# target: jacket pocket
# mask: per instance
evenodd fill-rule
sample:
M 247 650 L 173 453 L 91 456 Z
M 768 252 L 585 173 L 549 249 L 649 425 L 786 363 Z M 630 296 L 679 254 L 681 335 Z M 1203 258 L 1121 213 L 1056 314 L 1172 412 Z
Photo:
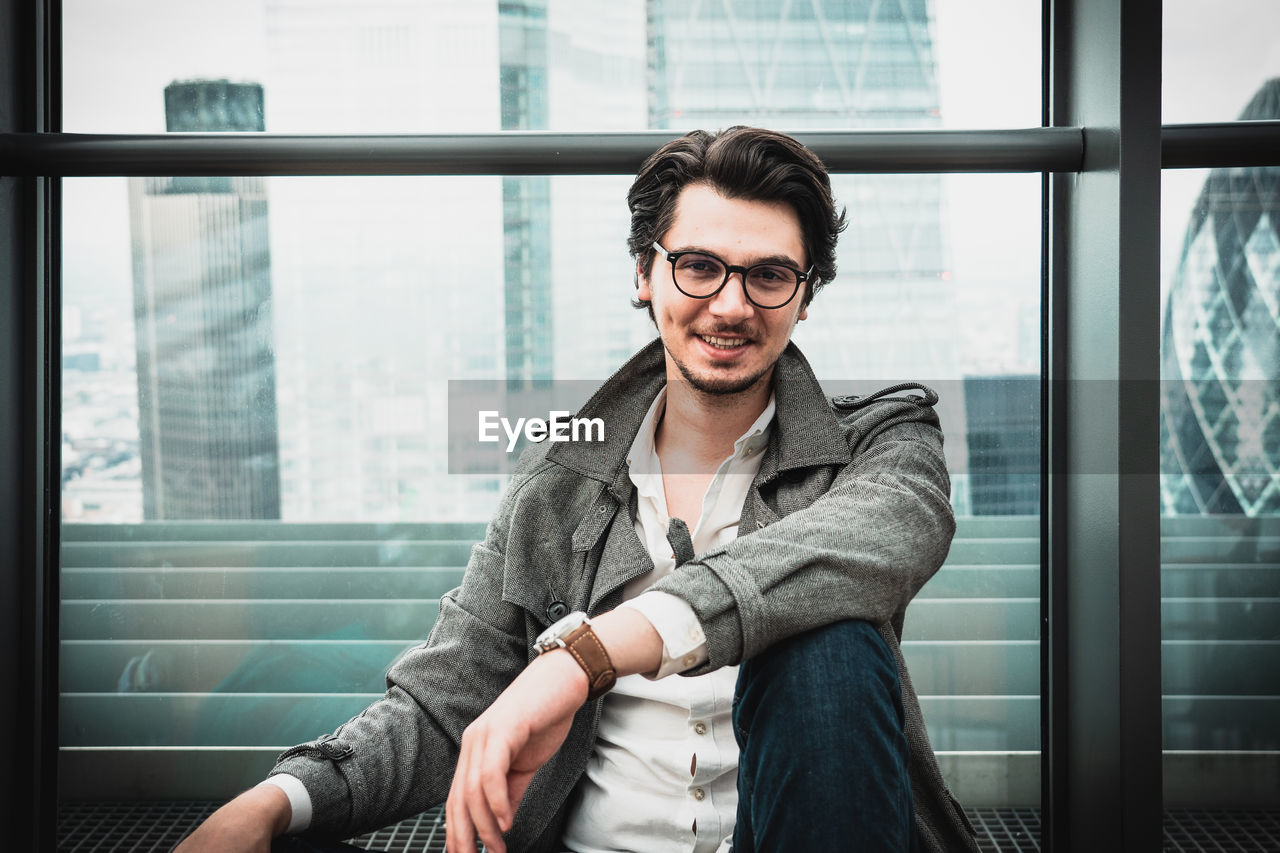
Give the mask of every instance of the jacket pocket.
M 504 574 L 502 584 L 502 600 L 525 611 L 529 631 L 533 636 L 571 612 L 573 602 L 559 594 L 552 587 L 544 573 L 531 564 L 522 571 L 511 571 Z

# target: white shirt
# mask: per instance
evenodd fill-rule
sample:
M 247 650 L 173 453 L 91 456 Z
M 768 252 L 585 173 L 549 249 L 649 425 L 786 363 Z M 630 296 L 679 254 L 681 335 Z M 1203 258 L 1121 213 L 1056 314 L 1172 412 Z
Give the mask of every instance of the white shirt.
M 707 659 L 705 636 L 694 611 L 684 600 L 661 592 L 643 591 L 676 568 L 674 556 L 666 536 L 668 519 L 660 465 L 655 446 L 656 426 L 665 411 L 666 388 L 653 401 L 628 454 L 629 474 L 639 499 L 635 530 L 653 560 L 655 569 L 625 585 L 623 605 L 640 611 L 654 626 L 664 643 L 661 667 L 651 678 L 634 675 L 621 678 L 605 698 L 595 751 L 577 788 L 564 842 L 574 853 L 601 853 L 615 850 L 706 853 L 729 850 L 737 804 L 737 748 L 730 717 L 738 667 L 725 667 L 707 675 L 675 679 L 665 677 L 699 665 Z M 776 403 L 772 395 L 763 413 L 734 444 L 734 452 L 720 464 L 703 497 L 701 515 L 691 530 L 695 554 L 735 539 L 742 510 L 768 440 Z M 303 783 L 291 774 L 275 774 L 260 784 L 277 785 L 287 794 L 293 811 L 287 833 L 304 832 L 311 823 L 312 803 Z
M 664 643 L 662 664 L 652 679 L 637 675 L 623 677 L 605 698 L 595 750 L 576 790 L 563 843 L 575 853 L 604 853 L 608 851 L 712 853 L 729 849 L 737 805 L 737 747 L 730 720 L 738 667 L 687 678 L 665 678 L 706 661 L 706 640 L 697 617 L 686 602 L 669 594 L 643 591 L 676 568 L 667 535 L 668 517 L 661 468 L 654 443 L 656 426 L 665 411 L 665 388 L 653 402 L 628 455 L 629 473 L 638 495 L 635 529 L 656 567 L 624 588 L 625 606 L 641 611 L 655 627 Z M 691 526 L 694 552 L 701 553 L 736 538 L 740 516 L 766 444 L 775 406 L 772 397 L 761 416 L 734 444 L 734 452 L 719 465 L 702 499 L 701 516 Z

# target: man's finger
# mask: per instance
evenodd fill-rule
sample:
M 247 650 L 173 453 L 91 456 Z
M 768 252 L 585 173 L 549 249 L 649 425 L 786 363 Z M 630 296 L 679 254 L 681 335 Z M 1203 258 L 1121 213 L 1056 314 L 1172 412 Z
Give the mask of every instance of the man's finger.
M 511 772 L 510 763 L 510 750 L 501 738 L 490 738 L 485 749 L 481 782 L 488 809 L 502 832 L 509 830 L 512 823 L 511 807 L 508 791 L 508 780 Z M 486 844 L 491 843 L 481 834 Z
M 472 836 L 478 834 L 490 853 L 506 853 L 496 818 L 491 810 L 485 792 L 484 771 L 478 767 L 471 770 L 465 787 L 464 810 L 475 830 Z
M 474 829 L 466 812 L 464 796 L 459 782 L 460 774 L 455 774 L 449 797 L 446 803 L 446 849 L 448 853 L 475 853 L 474 839 L 475 835 Z

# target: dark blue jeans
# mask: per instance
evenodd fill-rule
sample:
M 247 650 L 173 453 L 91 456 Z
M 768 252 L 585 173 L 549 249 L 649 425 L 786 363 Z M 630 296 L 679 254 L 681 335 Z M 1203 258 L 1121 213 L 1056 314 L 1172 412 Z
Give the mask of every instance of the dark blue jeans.
M 909 852 L 915 848 L 906 741 L 898 673 L 894 656 L 876 630 L 865 622 L 846 621 L 808 632 L 779 643 L 741 665 L 732 717 L 740 749 L 738 779 L 739 803 L 734 836 L 734 853 L 829 850 Z

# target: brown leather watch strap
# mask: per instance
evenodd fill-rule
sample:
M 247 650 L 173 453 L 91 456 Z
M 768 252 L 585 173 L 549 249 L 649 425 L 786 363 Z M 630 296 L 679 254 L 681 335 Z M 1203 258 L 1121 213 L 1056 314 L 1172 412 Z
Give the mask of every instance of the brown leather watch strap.
M 589 683 L 588 700 L 596 699 L 609 691 L 616 682 L 616 671 L 608 654 L 593 630 L 591 625 L 587 622 L 563 637 L 564 647 L 575 659 L 587 675 Z

